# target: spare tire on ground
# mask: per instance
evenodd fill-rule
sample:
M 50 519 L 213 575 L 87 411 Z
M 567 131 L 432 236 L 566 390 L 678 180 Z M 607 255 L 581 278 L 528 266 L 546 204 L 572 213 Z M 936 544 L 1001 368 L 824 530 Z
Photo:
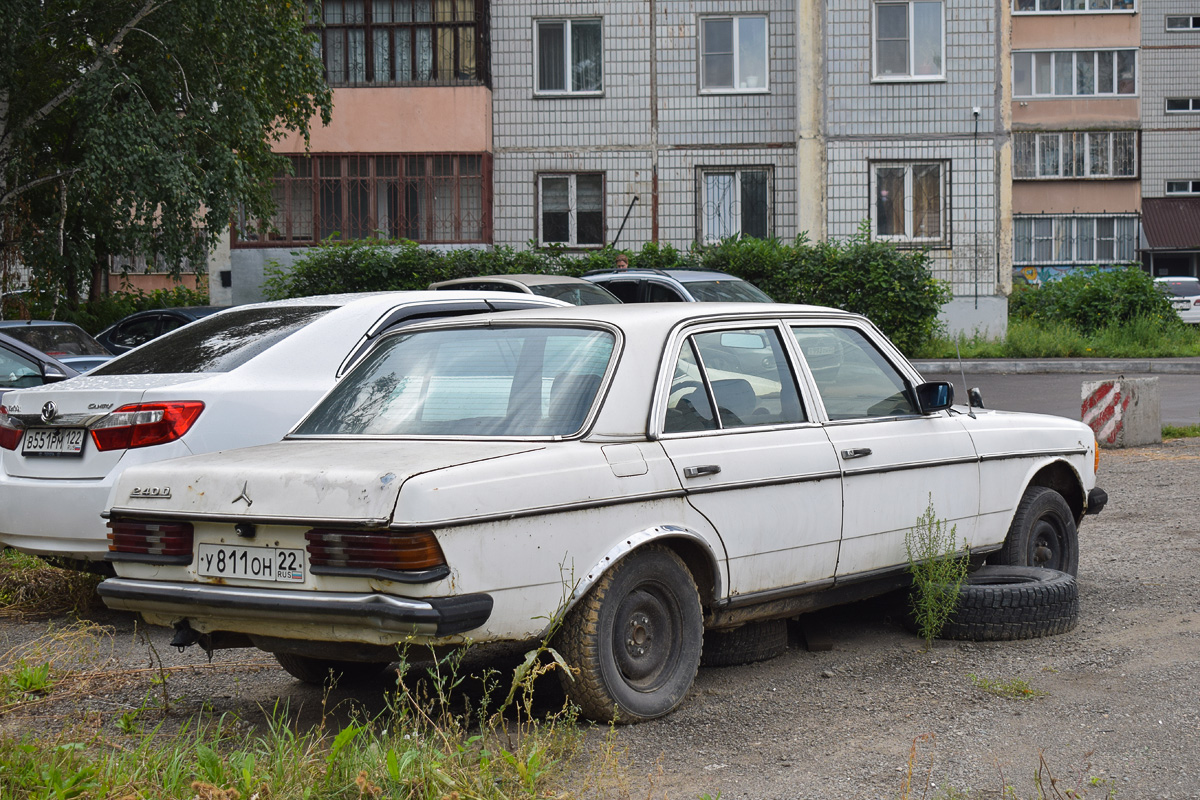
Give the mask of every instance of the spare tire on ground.
M 969 574 L 960 588 L 958 608 L 938 636 L 944 639 L 983 641 L 1006 641 L 1043 637 L 1065 633 L 1077 626 L 1079 610 L 1077 585 L 1074 576 L 1058 570 L 1033 567 L 986 565 Z
M 786 651 L 788 642 L 787 621 L 782 619 L 750 622 L 731 630 L 709 630 L 704 633 L 703 649 L 700 664 L 704 667 L 720 667 L 740 665 L 763 661 L 779 656 Z

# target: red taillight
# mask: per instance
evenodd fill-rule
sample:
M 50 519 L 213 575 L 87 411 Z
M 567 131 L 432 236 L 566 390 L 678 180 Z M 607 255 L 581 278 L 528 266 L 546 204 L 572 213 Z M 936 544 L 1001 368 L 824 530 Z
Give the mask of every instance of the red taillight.
M 8 450 L 15 450 L 20 443 L 24 430 L 23 426 L 8 415 L 6 407 L 0 405 L 0 448 Z
M 443 566 L 447 562 L 432 531 L 402 532 L 379 531 L 375 532 L 348 531 L 329 529 L 312 529 L 305 533 L 310 564 L 315 567 L 401 571 L 427 570 Z
M 187 522 L 147 521 L 124 519 L 109 520 L 109 550 L 111 554 L 129 554 L 142 557 L 130 560 L 149 561 L 161 560 L 168 563 L 191 563 L 193 547 L 193 525 Z
M 139 448 L 173 441 L 184 435 L 194 423 L 204 408 L 204 403 L 197 401 L 171 402 L 124 405 L 92 425 L 89 430 L 98 451 Z

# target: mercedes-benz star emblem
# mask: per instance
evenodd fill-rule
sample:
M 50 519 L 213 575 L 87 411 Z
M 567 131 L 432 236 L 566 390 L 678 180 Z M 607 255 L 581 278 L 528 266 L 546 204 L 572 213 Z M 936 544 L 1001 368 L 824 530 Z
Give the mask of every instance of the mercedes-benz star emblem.
M 252 500 L 248 494 L 248 481 L 246 481 L 240 494 L 230 502 L 235 503 L 240 500 L 244 500 L 249 508 L 252 504 Z
M 56 404 L 52 401 L 47 401 L 43 406 L 41 412 L 41 419 L 45 422 L 49 422 L 55 418 L 57 414 L 57 409 Z

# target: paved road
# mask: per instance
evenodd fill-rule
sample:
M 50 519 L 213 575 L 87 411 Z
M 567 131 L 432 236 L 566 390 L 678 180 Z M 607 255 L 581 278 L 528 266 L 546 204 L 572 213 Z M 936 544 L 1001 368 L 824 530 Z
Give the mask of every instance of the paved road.
M 1162 423 L 1174 425 L 1200 425 L 1200 361 L 1185 359 L 1171 361 L 1161 360 L 1150 364 L 1145 360 L 1122 362 L 1046 362 L 1026 361 L 978 363 L 964 362 L 967 386 L 980 388 L 987 407 L 1008 410 L 1053 414 L 1074 419 L 1080 419 L 1081 389 L 1083 382 L 1103 380 L 1123 375 L 1127 378 L 1157 378 L 1159 382 Z M 964 395 L 963 380 L 956 362 L 918 362 L 917 367 L 929 380 L 952 380 L 958 399 Z

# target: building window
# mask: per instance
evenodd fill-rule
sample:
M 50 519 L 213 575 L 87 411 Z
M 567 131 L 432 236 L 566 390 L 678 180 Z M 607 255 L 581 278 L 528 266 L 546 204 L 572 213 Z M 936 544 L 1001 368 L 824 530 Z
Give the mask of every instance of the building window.
M 483 48 L 486 41 L 486 19 L 476 5 L 484 0 L 325 0 L 320 5 L 319 23 L 315 26 L 327 81 L 332 86 L 487 83 L 488 54 Z M 309 3 L 310 15 L 316 21 L 315 4 Z
M 768 238 L 772 232 L 771 213 L 771 169 L 757 167 L 753 168 L 728 168 L 700 169 L 699 174 L 699 212 L 701 240 L 709 243 L 732 237 Z
M 1137 95 L 1136 68 L 1137 50 L 1087 50 L 1083 51 L 1026 51 L 1013 53 L 1013 97 L 1095 96 Z
M 1167 32 L 1183 32 L 1200 30 L 1200 16 L 1184 16 L 1167 15 L 1165 25 Z
M 1200 97 L 1194 97 L 1190 98 L 1166 98 L 1166 113 L 1200 113 Z
M 1105 132 L 1056 132 L 1050 133 L 1018 132 L 1014 134 L 1014 178 L 1022 179 L 1089 178 L 1129 178 L 1137 176 L 1137 131 L 1109 131 Z
M 700 85 L 702 91 L 735 91 L 760 92 L 768 90 L 768 29 L 766 16 L 744 16 L 740 17 L 714 17 L 701 19 L 701 74 Z
M 1077 14 L 1087 13 L 1128 12 L 1136 11 L 1136 0 L 1014 0 L 1013 7 L 1013 12 L 1019 14 L 1046 13 Z
M 875 60 L 874 75 L 876 79 L 891 80 L 936 79 L 944 76 L 944 52 L 943 3 L 925 0 L 913 0 L 909 2 L 878 2 L 874 7 Z
M 1062 265 L 1089 266 L 1131 262 L 1135 260 L 1138 236 L 1137 216 L 1133 215 L 1115 216 L 1067 216 L 1063 215 L 1025 216 L 1014 216 L 1014 265 Z
M 580 173 L 576 174 L 547 174 L 539 176 L 540 243 L 584 247 L 603 246 L 605 239 L 604 175 L 600 173 Z
M 242 246 L 313 244 L 327 238 L 350 240 L 371 238 L 408 239 L 423 243 L 487 243 L 491 235 L 490 204 L 490 163 L 486 154 L 408 154 L 404 155 L 321 155 L 291 157 L 293 175 L 277 175 L 273 189 L 277 212 L 270 220 L 255 220 L 242 213 L 235 228 L 236 242 Z
M 1180 180 L 1178 181 L 1168 181 L 1166 184 L 1166 194 L 1171 195 L 1200 195 L 1200 180 Z
M 601 20 L 597 19 L 581 20 L 538 20 L 535 25 L 537 92 L 547 94 L 599 93 L 603 88 L 603 45 Z
M 947 240 L 947 207 L 948 165 L 942 162 L 913 163 L 877 162 L 872 164 L 873 224 L 877 236 L 882 239 L 927 243 L 933 243 Z

